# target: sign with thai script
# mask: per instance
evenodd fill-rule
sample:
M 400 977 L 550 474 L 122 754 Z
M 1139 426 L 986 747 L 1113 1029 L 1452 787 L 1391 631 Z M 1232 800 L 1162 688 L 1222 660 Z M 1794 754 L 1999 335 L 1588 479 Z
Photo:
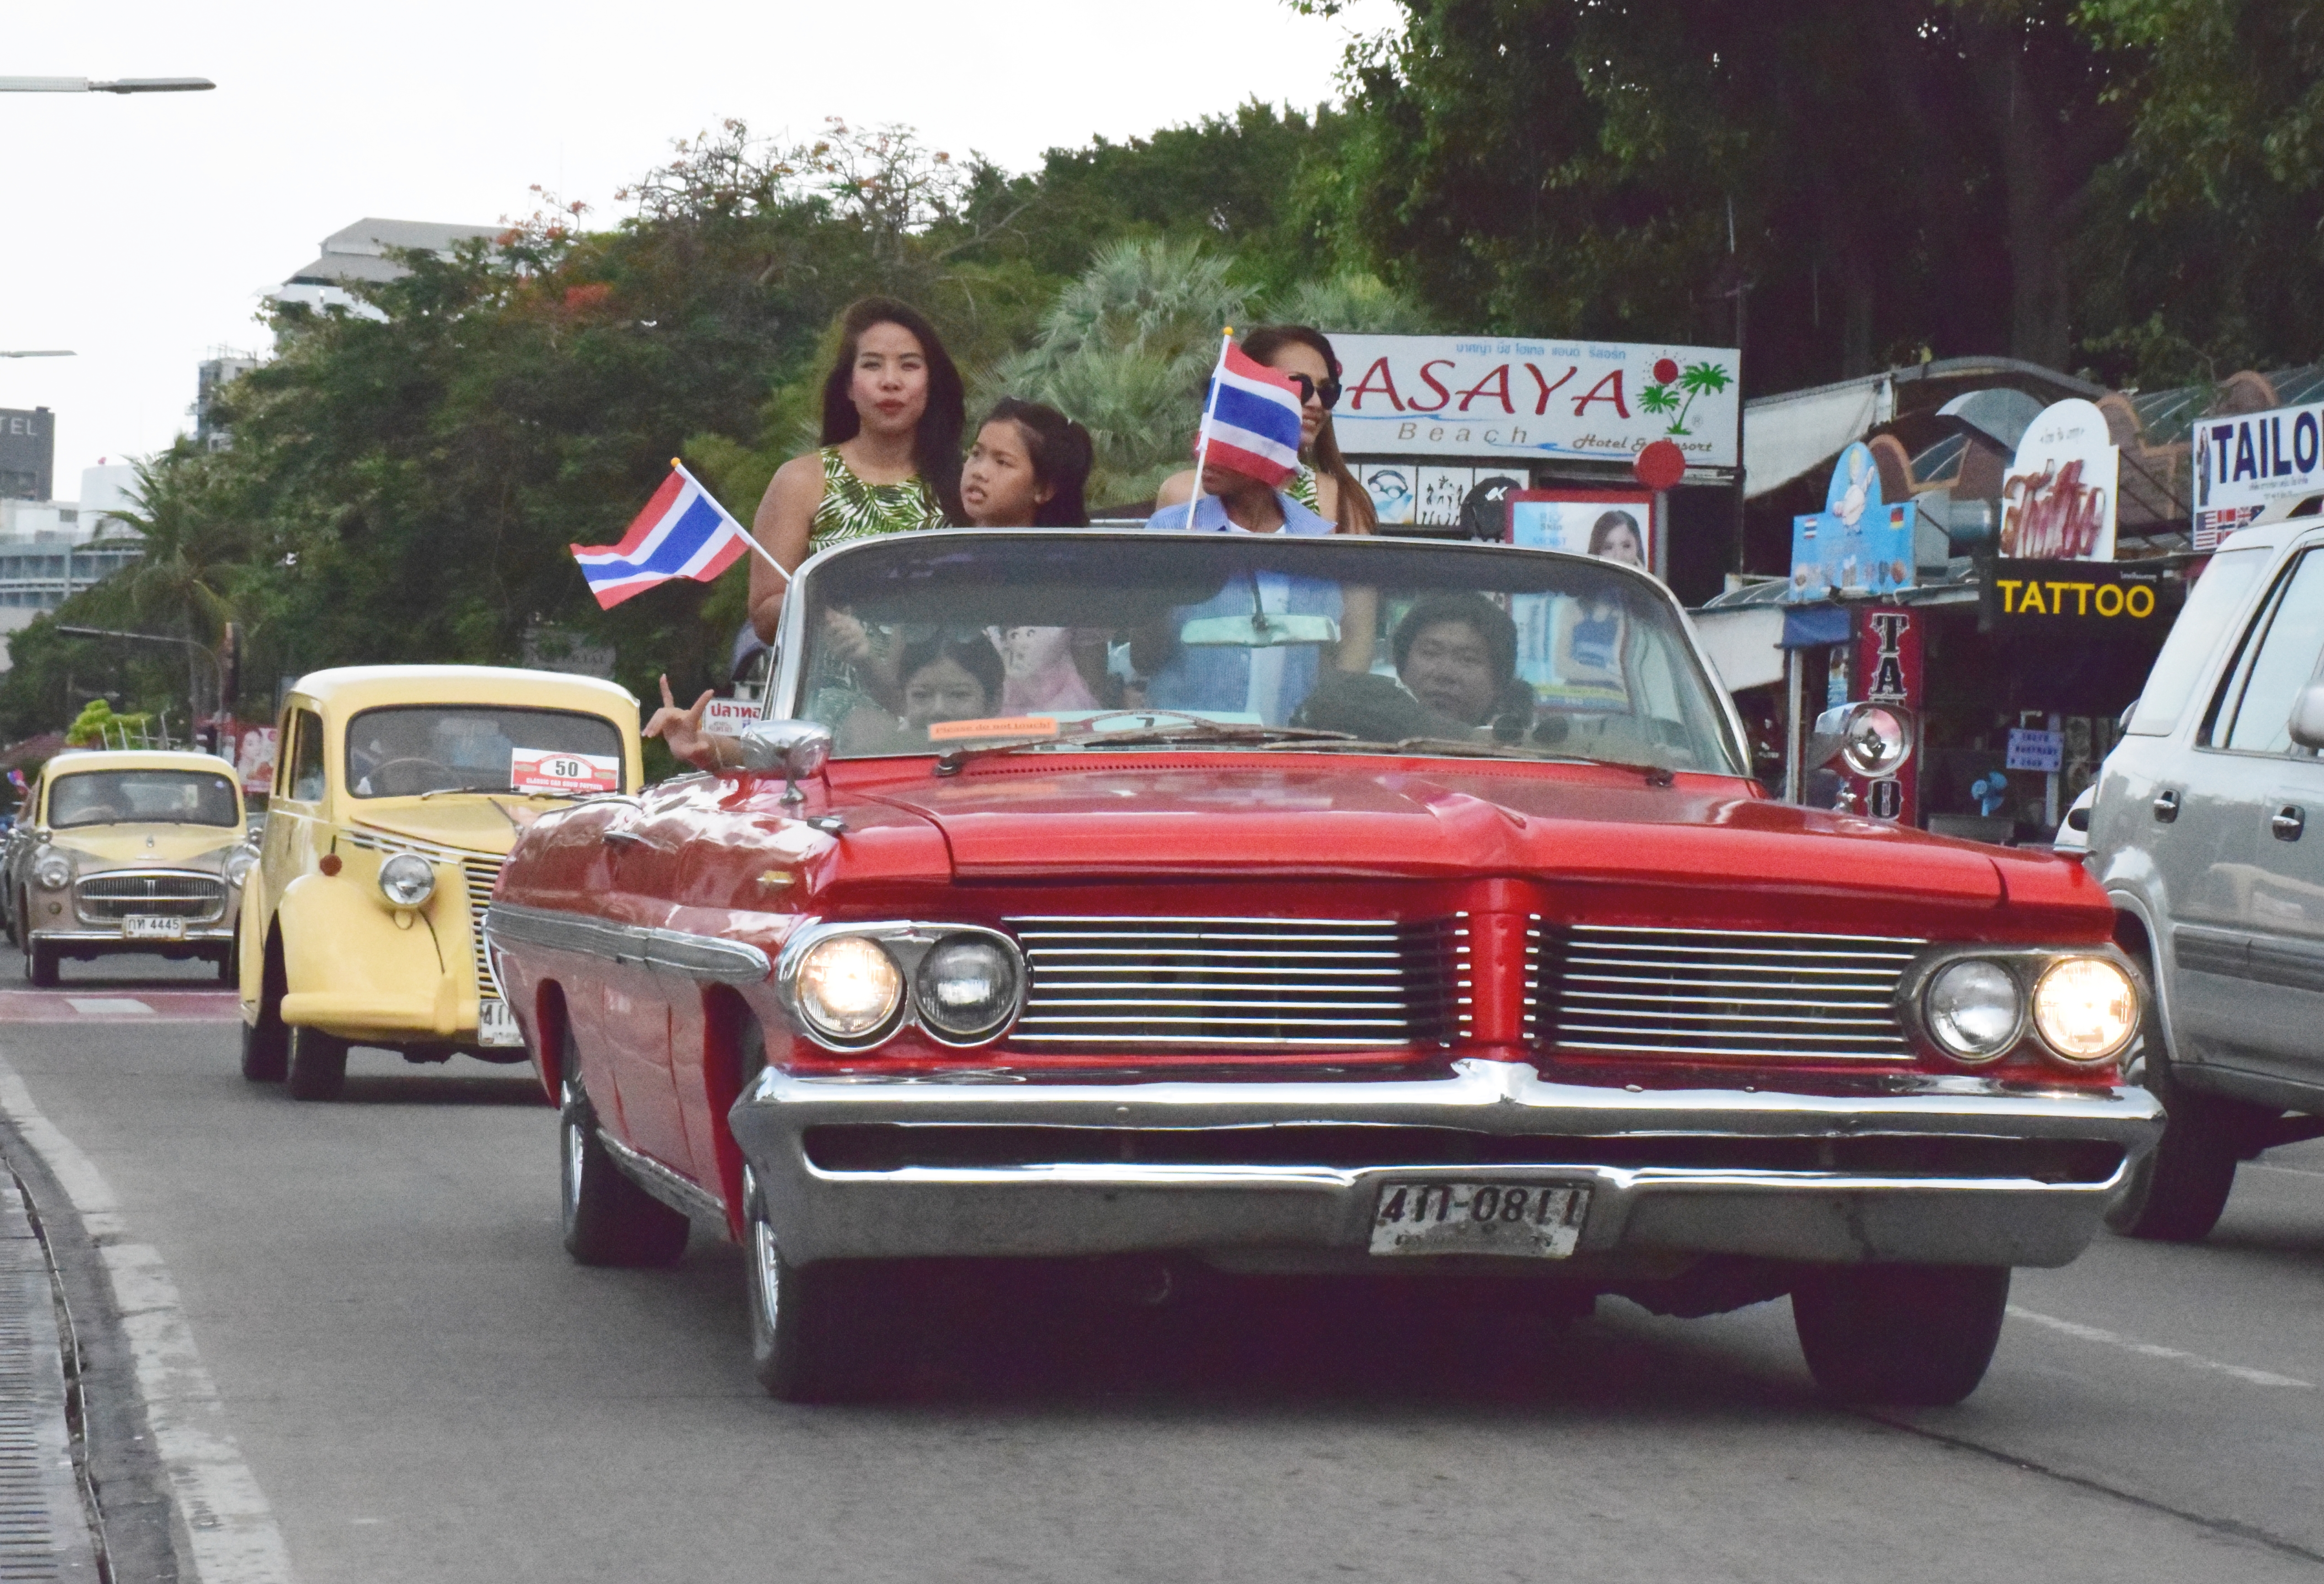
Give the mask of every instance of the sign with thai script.
M 704 731 L 727 736 L 739 736 L 744 729 L 761 719 L 763 705 L 757 702 L 715 698 L 706 703 L 701 725 Z
M 2047 773 L 2059 772 L 2063 766 L 2064 737 L 2062 732 L 2013 727 L 2009 732 L 2005 767 L 2006 770 Z
M 2090 401 L 2071 398 L 2046 408 L 2025 431 L 2003 484 L 2000 547 L 2003 556 L 2023 559 L 2112 561 L 2116 539 L 2119 457 L 2103 413 Z
M 2324 493 L 2324 403 L 2242 415 L 2200 419 L 2191 433 L 2195 549 L 2209 550 L 2230 532 L 2257 519 L 2283 517 L 2306 498 Z
M 2118 564 L 2081 564 L 2002 559 L 1989 565 L 1980 593 L 1980 626 L 1989 631 L 2024 631 L 2048 629 L 2119 631 L 2167 626 L 2182 591 L 2157 567 Z
M 622 761 L 616 757 L 521 748 L 513 750 L 510 785 L 515 791 L 567 792 L 583 793 L 619 791 Z
M 1649 443 L 1666 438 L 1681 447 L 1690 468 L 1733 469 L 1738 462 L 1739 354 L 1731 349 L 1507 337 L 1337 335 L 1333 341 L 1342 362 L 1343 394 L 1333 418 L 1339 446 L 1350 456 L 1397 458 L 1426 456 L 1628 462 Z

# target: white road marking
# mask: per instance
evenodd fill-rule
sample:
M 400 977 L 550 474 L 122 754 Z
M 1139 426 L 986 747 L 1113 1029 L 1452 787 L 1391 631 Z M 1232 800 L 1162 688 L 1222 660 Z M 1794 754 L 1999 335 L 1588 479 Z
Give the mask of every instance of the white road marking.
M 286 1549 L 270 1507 L 227 1429 L 222 1399 L 199 1355 L 173 1280 L 156 1248 L 129 1241 L 117 1199 L 99 1169 L 38 1110 L 18 1073 L 0 1058 L 0 1111 L 5 1111 L 69 1194 L 107 1270 L 155 1444 L 186 1529 L 198 1584 L 291 1584 Z
M 154 1009 L 148 1004 L 136 999 L 115 997 L 67 997 L 68 1002 L 77 1012 L 87 1015 L 151 1015 Z
M 2115 1332 L 2011 1305 L 2006 1310 L 2010 1317 L 2029 1322 L 2083 1340 L 2100 1343 L 2148 1358 L 2180 1363 L 2193 1368 L 2218 1372 L 2255 1386 L 2315 1390 L 2315 1384 L 2301 1378 L 2208 1358 L 2184 1350 L 2135 1340 Z

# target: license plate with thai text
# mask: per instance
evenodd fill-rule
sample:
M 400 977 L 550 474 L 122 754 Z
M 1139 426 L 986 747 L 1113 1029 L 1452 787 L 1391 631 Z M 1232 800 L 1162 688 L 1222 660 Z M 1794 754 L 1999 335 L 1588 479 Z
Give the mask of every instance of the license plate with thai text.
M 181 940 L 185 934 L 185 921 L 179 917 L 157 916 L 129 916 L 121 920 L 124 938 L 134 940 Z
M 1572 1185 L 1480 1182 L 1388 1183 L 1379 1190 L 1369 1248 L 1377 1255 L 1467 1254 L 1563 1258 L 1573 1254 L 1587 1214 L 1590 1189 Z
M 524 1042 L 513 1013 L 505 1002 L 495 999 L 485 999 L 479 1005 L 478 1044 L 486 1046 L 517 1046 Z

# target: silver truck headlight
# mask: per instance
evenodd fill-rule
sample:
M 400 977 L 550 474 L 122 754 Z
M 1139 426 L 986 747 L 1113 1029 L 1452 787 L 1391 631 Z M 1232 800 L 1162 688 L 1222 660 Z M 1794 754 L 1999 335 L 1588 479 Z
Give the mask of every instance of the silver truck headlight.
M 2004 1055 L 2020 1038 L 2024 1015 L 2024 998 L 2016 979 L 2000 964 L 1977 958 L 1953 962 L 1939 971 L 1929 982 L 1923 1003 L 1928 1031 L 1951 1057 L 1967 1063 L 1984 1063 Z
M 952 1042 L 976 1043 L 998 1034 L 1016 1013 L 1022 975 L 1014 953 L 1000 942 L 983 935 L 963 934 L 939 941 L 923 958 L 916 977 L 915 990 L 920 1023 L 936 1037 Z
M 828 1038 L 853 1042 L 876 1034 L 893 1018 L 903 999 L 903 974 L 888 951 L 876 942 L 854 935 L 837 935 L 816 944 L 800 958 L 794 985 L 798 1010 L 816 1032 Z
M 2073 957 L 2057 962 L 2044 972 L 2034 993 L 2034 1021 L 2044 1043 L 2060 1057 L 2072 1062 L 2095 1064 L 2111 1059 L 2128 1044 L 2139 1026 L 2140 1009 L 2135 984 L 2117 964 L 2102 957 Z
M 432 895 L 436 881 L 433 867 L 423 859 L 410 853 L 392 855 L 383 862 L 378 872 L 378 886 L 389 903 L 400 907 L 417 907 Z
M 74 869 L 72 861 L 61 853 L 51 852 L 38 859 L 32 869 L 35 883 L 43 889 L 53 891 L 65 889 L 71 883 Z

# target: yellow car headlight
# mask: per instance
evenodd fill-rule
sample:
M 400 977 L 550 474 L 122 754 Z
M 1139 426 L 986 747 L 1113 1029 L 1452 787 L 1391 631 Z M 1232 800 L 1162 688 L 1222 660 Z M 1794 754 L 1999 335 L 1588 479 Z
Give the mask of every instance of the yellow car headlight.
M 2128 1045 L 2139 1027 L 2141 1010 L 2135 983 L 2120 966 L 2103 957 L 2073 957 L 2058 961 L 2044 972 L 2035 989 L 2032 1003 L 2035 1026 L 2045 1044 L 2060 1057 L 2078 1063 L 2099 1063 L 2115 1057 Z
M 797 1008 L 816 1032 L 830 1039 L 853 1041 L 875 1035 L 893 1018 L 900 1006 L 904 991 L 904 975 L 890 953 L 876 942 L 850 935 L 828 938 L 810 947 L 799 961 L 795 981 Z

